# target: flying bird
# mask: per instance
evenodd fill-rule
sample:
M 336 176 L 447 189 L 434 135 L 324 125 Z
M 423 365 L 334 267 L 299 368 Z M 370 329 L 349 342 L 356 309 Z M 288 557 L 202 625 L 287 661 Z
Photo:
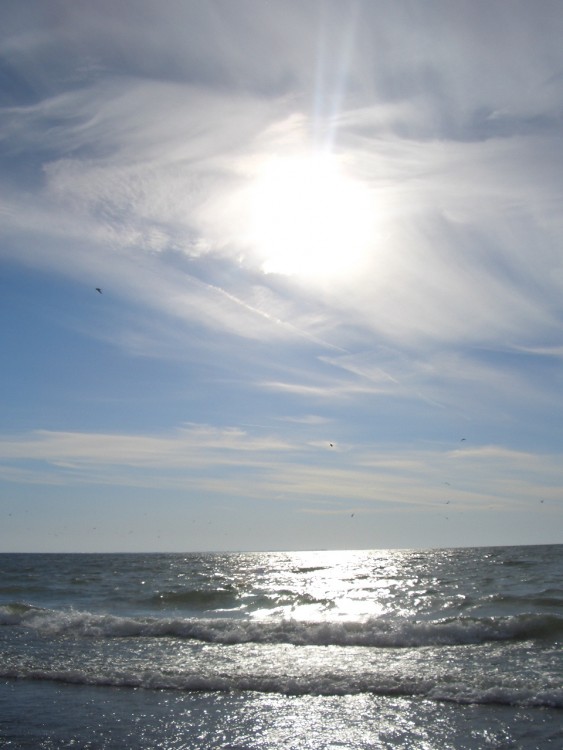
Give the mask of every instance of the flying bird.
M 100 294 L 102 294 L 102 289 L 98 287 L 96 287 L 95 290 L 96 291 Z

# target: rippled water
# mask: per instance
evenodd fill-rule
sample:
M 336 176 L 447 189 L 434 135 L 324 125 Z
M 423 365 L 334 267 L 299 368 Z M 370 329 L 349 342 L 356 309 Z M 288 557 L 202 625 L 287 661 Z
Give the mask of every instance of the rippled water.
M 552 546 L 418 551 L 379 551 L 181 555 L 0 555 L 0 718 L 0 737 L 7 747 L 102 747 L 265 748 L 562 747 L 563 545 Z

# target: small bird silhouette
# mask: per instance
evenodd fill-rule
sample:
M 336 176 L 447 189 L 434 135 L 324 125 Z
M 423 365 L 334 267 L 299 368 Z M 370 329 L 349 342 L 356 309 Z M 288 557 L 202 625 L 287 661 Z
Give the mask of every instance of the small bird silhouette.
M 102 292 L 101 288 L 97 287 L 96 286 L 95 291 L 96 291 L 100 294 L 102 294 Z

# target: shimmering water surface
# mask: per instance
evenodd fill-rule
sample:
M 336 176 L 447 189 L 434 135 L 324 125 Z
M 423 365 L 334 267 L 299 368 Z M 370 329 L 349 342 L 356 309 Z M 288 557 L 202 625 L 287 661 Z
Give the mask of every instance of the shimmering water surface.
M 258 748 L 563 748 L 563 655 L 563 545 L 550 546 L 412 551 L 294 552 L 281 553 L 164 555 L 0 555 L 0 746 L 16 748 Z

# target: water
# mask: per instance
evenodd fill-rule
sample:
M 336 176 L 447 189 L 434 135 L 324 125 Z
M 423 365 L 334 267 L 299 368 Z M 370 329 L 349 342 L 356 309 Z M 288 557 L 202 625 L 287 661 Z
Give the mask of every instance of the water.
M 413 748 L 517 748 L 533 750 L 563 747 L 563 655 L 563 545 L 417 551 L 298 552 L 238 554 L 0 555 L 0 748 L 228 748 L 232 750 Z

